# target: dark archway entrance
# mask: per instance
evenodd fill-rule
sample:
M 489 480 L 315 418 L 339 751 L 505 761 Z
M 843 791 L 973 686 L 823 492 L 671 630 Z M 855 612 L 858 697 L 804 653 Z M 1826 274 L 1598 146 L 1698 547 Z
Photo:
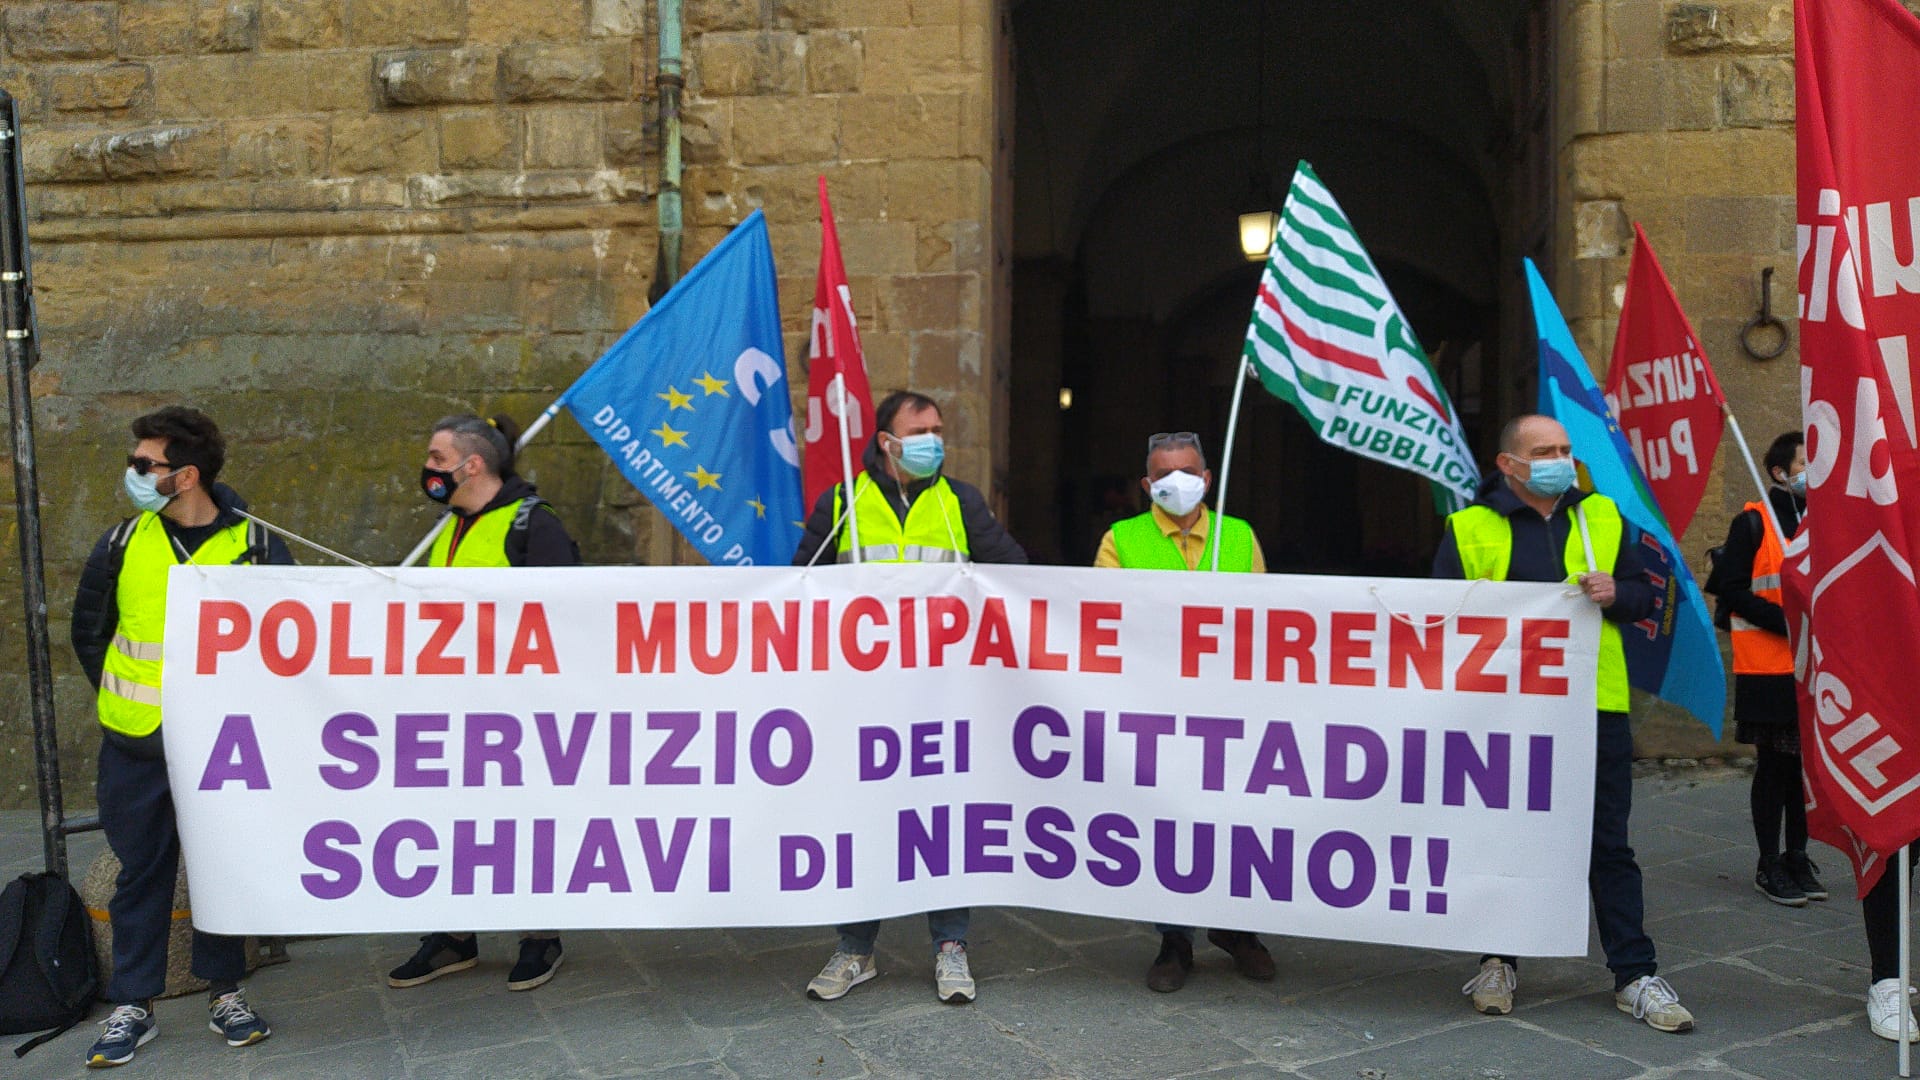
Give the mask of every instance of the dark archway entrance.
M 1260 268 L 1239 253 L 1235 216 L 1256 201 L 1277 208 L 1297 160 L 1307 159 L 1340 200 L 1454 397 L 1477 448 L 1525 398 L 1530 330 L 1517 268 L 1522 253 L 1544 260 L 1552 215 L 1546 135 L 1550 121 L 1550 37 L 1544 0 L 1362 0 L 1310 5 L 1261 0 L 1075 2 L 1070 0 L 1017 0 L 1013 10 L 1014 105 L 1010 525 L 1042 561 L 1088 562 L 1108 521 L 1144 507 L 1136 487 L 1147 435 L 1161 430 L 1199 430 L 1217 471 L 1235 375 Z M 1324 446 L 1289 407 L 1250 384 L 1242 412 L 1227 509 L 1252 521 L 1276 571 L 1422 573 L 1440 528 L 1419 478 Z

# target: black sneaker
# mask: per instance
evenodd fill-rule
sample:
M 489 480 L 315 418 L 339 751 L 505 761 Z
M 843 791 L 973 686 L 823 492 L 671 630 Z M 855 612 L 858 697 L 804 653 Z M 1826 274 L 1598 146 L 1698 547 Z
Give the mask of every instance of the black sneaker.
M 477 936 L 470 936 L 462 941 L 446 933 L 436 932 L 422 937 L 420 949 L 407 961 L 389 973 L 388 982 L 390 987 L 407 988 L 421 985 L 448 974 L 471 969 L 477 965 Z
M 562 946 L 559 938 L 522 938 L 519 958 L 509 974 L 507 986 L 510 991 L 528 991 L 543 985 L 551 979 L 562 962 Z
M 1807 905 L 1807 896 L 1796 883 L 1785 867 L 1781 856 L 1761 856 L 1757 866 L 1755 878 L 1755 889 L 1771 901 L 1781 905 L 1799 907 Z
M 1821 901 L 1829 899 L 1829 892 L 1817 877 L 1818 869 L 1805 851 L 1789 851 L 1782 856 L 1782 864 L 1788 874 L 1807 899 Z
M 88 1051 L 84 1062 L 88 1068 L 104 1068 L 122 1065 L 132 1060 L 138 1047 L 143 1046 L 157 1036 L 157 1023 L 153 1017 L 147 1003 L 117 1005 L 107 1019 L 101 1022 L 104 1031 Z
M 263 1041 L 271 1035 L 271 1028 L 246 1002 L 243 991 L 237 988 L 209 1001 L 209 1029 L 225 1038 L 229 1047 L 243 1047 Z

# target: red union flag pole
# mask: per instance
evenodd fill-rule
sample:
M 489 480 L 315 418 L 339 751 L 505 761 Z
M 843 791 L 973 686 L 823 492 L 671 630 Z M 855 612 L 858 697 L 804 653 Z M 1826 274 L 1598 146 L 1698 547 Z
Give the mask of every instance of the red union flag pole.
M 805 448 L 803 476 L 804 505 L 811 508 L 823 491 L 858 476 L 859 447 L 873 433 L 874 411 L 846 275 L 823 176 L 819 181 L 822 222 L 822 247 L 811 321 L 809 348 L 809 382 L 804 439 Z
M 1920 150 L 1911 135 L 1920 129 L 1920 21 L 1893 0 L 1804 0 L 1796 5 L 1798 230 L 1802 397 L 1809 463 L 1807 524 L 1789 554 L 1785 587 L 1802 701 L 1803 762 L 1809 785 L 1811 829 L 1850 855 L 1863 895 L 1886 869 L 1888 856 L 1920 834 L 1920 717 L 1911 692 L 1913 673 L 1920 665 L 1920 592 L 1916 592 L 1914 562 L 1920 543 L 1920 458 L 1913 399 L 1913 360 L 1920 351 Z
M 1704 492 L 1710 465 L 1722 435 L 1724 398 L 1702 348 L 1639 223 L 1634 224 L 1636 237 L 1614 350 L 1607 373 L 1606 398 L 1639 461 L 1650 488 L 1676 539 L 1685 532 Z

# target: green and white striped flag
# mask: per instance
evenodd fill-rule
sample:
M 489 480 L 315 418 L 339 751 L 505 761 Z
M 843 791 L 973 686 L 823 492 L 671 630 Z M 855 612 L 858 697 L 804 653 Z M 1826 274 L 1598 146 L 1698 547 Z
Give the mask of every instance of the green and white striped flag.
M 1251 317 L 1244 352 L 1265 388 L 1298 409 L 1325 443 L 1426 476 L 1433 484 L 1437 506 L 1455 510 L 1470 501 L 1480 478 L 1455 411 L 1424 353 L 1342 209 L 1304 160 L 1294 175 Z

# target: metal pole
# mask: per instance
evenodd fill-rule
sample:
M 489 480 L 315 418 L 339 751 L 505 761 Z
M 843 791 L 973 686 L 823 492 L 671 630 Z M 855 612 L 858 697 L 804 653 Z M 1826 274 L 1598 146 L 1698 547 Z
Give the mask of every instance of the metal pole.
M 1910 1000 L 1908 990 L 1910 983 L 1911 951 L 1911 879 L 1910 845 L 1902 844 L 1899 851 L 1897 870 L 1899 932 L 1898 937 L 1900 959 L 1898 1005 L 1898 1069 L 1900 1077 L 1911 1077 L 1911 1053 L 1909 1039 Z
M 1767 484 L 1763 480 L 1752 456 L 1737 419 L 1723 399 L 1721 409 L 1732 431 L 1733 437 L 1759 493 L 1759 502 L 1766 520 L 1783 546 L 1788 539 L 1772 508 Z
M 649 290 L 649 300 L 656 303 L 680 278 L 683 225 L 681 183 L 682 179 L 681 96 L 683 86 L 681 0 L 659 0 L 657 87 L 659 102 L 661 153 L 661 175 L 657 206 L 659 232 L 656 277 Z
M 1219 533 L 1222 527 L 1218 519 L 1223 516 L 1226 503 L 1227 484 L 1244 389 L 1251 365 L 1242 356 L 1236 368 L 1236 381 L 1225 438 L 1226 442 L 1222 456 L 1220 482 L 1215 498 L 1214 512 L 1216 519 L 1210 532 L 1210 539 L 1213 550 L 1210 571 L 1217 572 L 1219 568 Z
M 17 105 L 11 95 L 0 89 L 0 309 L 3 313 L 15 490 L 37 780 L 42 819 L 46 871 L 68 877 L 57 725 L 54 704 L 29 370 L 38 362 L 37 329 L 33 303 Z

